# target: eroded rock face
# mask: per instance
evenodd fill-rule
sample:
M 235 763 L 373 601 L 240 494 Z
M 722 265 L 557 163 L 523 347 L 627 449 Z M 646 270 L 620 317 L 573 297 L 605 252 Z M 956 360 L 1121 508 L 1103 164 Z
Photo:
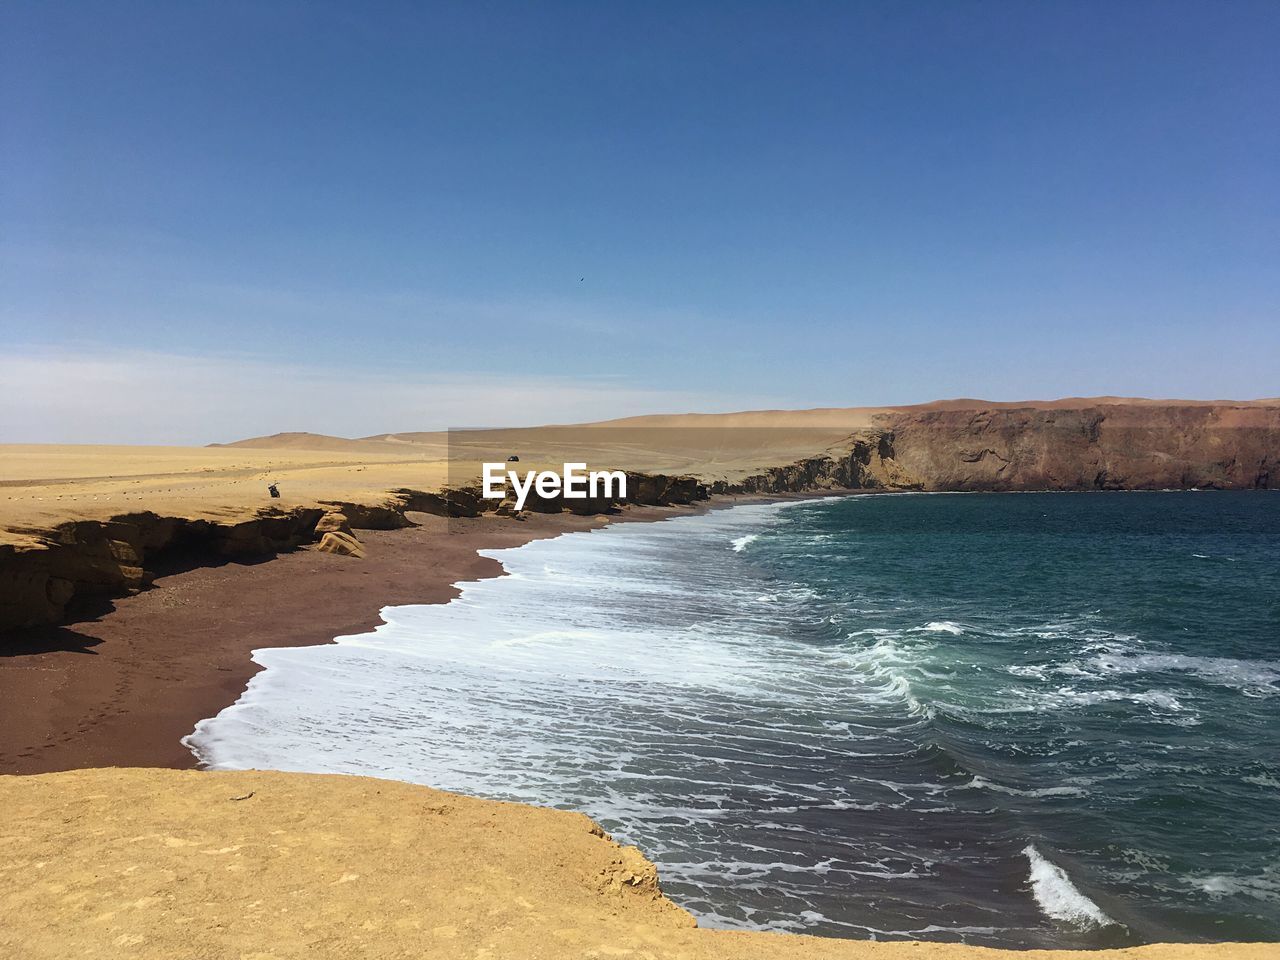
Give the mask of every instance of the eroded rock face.
M 233 524 L 160 516 L 147 512 L 124 514 L 105 521 L 71 521 L 60 525 L 43 539 L 25 547 L 0 544 L 0 630 L 66 621 L 110 598 L 128 594 L 147 587 L 159 569 L 182 569 L 228 558 L 269 556 L 312 541 L 324 510 L 299 508 L 288 512 L 265 511 L 256 518 Z
M 400 489 L 394 492 L 402 510 L 420 512 L 438 516 L 462 518 L 473 518 L 495 509 L 498 502 L 484 499 L 480 486 L 459 487 L 448 486 L 438 491 L 427 491 Z
M 770 494 L 828 490 L 973 490 L 1276 489 L 1280 482 L 1280 402 L 1230 403 L 1058 401 L 1050 404 L 985 404 L 975 400 L 878 413 L 873 426 L 850 435 L 845 444 L 787 465 L 767 465 L 744 481 L 706 483 L 696 477 L 629 472 L 627 502 L 642 505 L 691 504 L 717 492 Z M 31 531 L 27 544 L 0 544 L 0 629 L 64 622 L 105 600 L 145 588 L 158 570 L 202 565 L 213 559 L 272 555 L 334 534 L 354 538 L 354 529 L 392 529 L 412 525 L 404 511 L 413 510 L 457 518 L 510 512 L 473 485 L 433 491 L 396 490 L 385 503 L 369 505 L 331 500 L 315 508 L 269 509 L 235 524 L 135 512 L 100 521 L 68 521 L 51 530 Z M 533 496 L 525 506 L 543 512 L 604 513 L 616 508 L 612 499 L 574 500 Z
M 524 503 L 524 510 L 539 513 L 557 513 L 566 511 L 581 515 L 595 515 L 613 512 L 623 503 L 650 506 L 686 505 L 709 498 L 709 487 L 696 477 L 627 472 L 627 496 L 623 498 L 600 496 L 568 499 L 561 490 L 552 496 L 541 496 L 534 487 L 529 490 Z M 474 488 L 450 488 L 436 494 L 402 491 L 406 508 L 444 515 L 470 517 L 492 512 L 500 516 L 514 515 L 514 500 L 509 497 L 501 501 L 484 499 L 478 486 Z
M 710 488 L 696 477 L 628 472 L 627 477 L 627 502 L 636 504 L 657 506 L 686 505 L 709 498 Z
M 897 415 L 892 422 L 894 462 L 908 475 L 920 481 L 928 490 L 1270 489 L 1280 448 L 1280 407 L 1250 406 L 1139 406 L 1115 404 L 1066 409 L 1012 408 L 931 411 Z
M 345 514 L 337 511 L 330 511 L 323 516 L 315 528 L 315 534 L 320 535 L 330 532 L 338 532 L 350 535 L 352 531 L 348 518 Z
M 351 502 L 335 501 L 321 501 L 322 505 L 343 516 L 348 525 L 348 532 L 352 529 L 381 530 L 393 530 L 413 526 L 413 522 L 406 518 L 403 507 L 396 505 L 370 505 Z
M 713 492 L 778 493 L 829 489 L 965 491 L 1224 489 L 1272 489 L 1277 483 L 1276 463 L 1280 460 L 1280 406 L 1095 404 L 1077 408 L 987 407 L 895 411 L 878 417 L 879 427 L 851 435 L 846 450 L 771 468 L 738 484 L 713 484 Z
M 899 490 L 922 489 L 922 481 L 903 468 L 895 459 L 892 431 L 869 431 L 849 438 L 847 450 L 839 454 L 826 454 L 806 459 L 784 466 L 771 468 L 738 484 L 724 483 L 713 485 L 712 492 L 768 494 L 830 490 Z

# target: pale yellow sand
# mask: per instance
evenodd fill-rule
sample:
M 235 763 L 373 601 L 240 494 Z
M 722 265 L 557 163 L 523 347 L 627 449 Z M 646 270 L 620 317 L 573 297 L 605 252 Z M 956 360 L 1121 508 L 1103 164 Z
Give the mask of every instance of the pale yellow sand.
M 398 488 L 433 489 L 443 483 L 446 473 L 443 451 L 424 448 L 396 454 L 374 450 L 346 453 L 292 449 L 274 450 L 229 448 L 29 445 L 0 445 L 0 538 L 23 531 L 44 531 L 67 519 L 99 519 L 144 510 L 167 516 L 230 521 L 247 518 L 263 507 L 309 505 L 321 500 L 343 500 L 375 504 L 385 501 L 387 491 Z M 283 498 L 272 501 L 267 492 L 268 482 L 278 482 Z
M 766 469 L 841 448 L 852 433 L 885 424 L 906 413 L 918 420 L 948 411 L 1026 408 L 1047 411 L 1108 407 L 1115 422 L 1162 431 L 1173 441 L 1187 430 L 1176 414 L 1182 408 L 1224 406 L 1223 424 L 1249 424 L 1256 433 L 1268 428 L 1268 412 L 1280 405 L 1276 399 L 1235 402 L 1169 401 L 1105 397 L 1009 403 L 957 399 L 915 406 L 646 416 L 577 425 L 479 431 L 387 434 L 363 439 L 347 439 L 310 434 L 276 434 L 217 448 L 0 445 L 0 543 L 14 540 L 16 531 L 46 531 L 65 519 L 100 519 L 124 512 L 146 510 L 170 516 L 227 520 L 247 519 L 264 506 L 310 506 L 323 499 L 382 504 L 394 489 L 433 490 L 448 482 L 463 483 L 478 479 L 481 462 L 520 456 L 520 469 L 559 467 L 566 462 L 586 461 L 591 467 L 695 475 L 706 481 L 737 481 Z M 265 491 L 268 481 L 278 481 L 283 499 L 270 502 Z M 940 449 L 955 440 L 940 434 Z M 1215 451 L 1205 448 L 1202 457 L 1212 461 Z
M 488 958 L 498 960 L 606 958 L 777 960 L 860 958 L 887 960 L 1067 960 L 1081 955 L 1065 951 L 1009 952 L 933 943 L 876 943 L 776 934 L 697 930 L 691 917 L 660 894 L 652 865 L 633 848 L 620 848 L 580 814 L 466 798 L 399 783 L 361 778 L 258 772 L 228 773 L 107 769 L 0 779 L 0 956 L 37 960 L 200 957 L 209 960 L 284 960 L 288 958 Z M 1160 945 L 1090 955 L 1129 960 L 1275 960 L 1280 945 Z
M 817 410 L 809 414 L 662 417 L 651 423 L 642 418 L 610 424 L 485 431 L 394 435 L 395 439 L 348 440 L 307 434 L 283 434 L 225 447 L 167 447 L 66 445 L 0 445 L 0 543 L 24 532 L 44 532 L 67 519 L 102 519 L 128 512 L 148 510 L 161 515 L 228 521 L 246 519 L 264 507 L 310 506 L 325 499 L 381 505 L 395 489 L 435 490 L 447 482 L 476 481 L 483 461 L 505 461 L 510 454 L 521 456 L 518 469 L 559 468 L 566 462 L 588 462 L 592 467 L 695 474 L 704 478 L 736 480 L 768 466 L 785 464 L 824 450 L 870 420 L 867 411 L 843 412 L 835 418 Z M 276 481 L 283 497 L 273 501 L 267 494 L 267 483 Z

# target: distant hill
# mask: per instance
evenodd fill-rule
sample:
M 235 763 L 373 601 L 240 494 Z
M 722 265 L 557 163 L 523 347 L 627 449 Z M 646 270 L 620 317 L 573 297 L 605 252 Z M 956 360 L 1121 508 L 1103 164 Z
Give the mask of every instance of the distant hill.
M 271 449 L 286 450 L 306 450 L 351 453 L 396 452 L 404 450 L 404 444 L 380 442 L 375 439 L 354 439 L 304 432 L 283 432 L 265 436 L 245 439 L 228 443 L 210 443 L 207 447 L 218 448 Z
M 1098 397 L 1016 402 L 959 399 L 896 407 L 747 411 L 737 413 L 653 415 L 582 424 L 481 431 L 386 434 L 355 440 L 292 433 L 244 441 L 234 445 L 377 453 L 390 450 L 444 453 L 450 459 L 493 460 L 512 454 L 551 461 L 585 458 L 630 469 L 693 473 L 708 482 L 737 482 L 766 468 L 789 468 L 769 474 L 760 490 L 782 491 L 816 486 L 937 490 L 1087 490 L 1110 489 L 1272 488 L 1280 474 L 1280 400 L 1220 401 Z
M 1105 396 L 1023 401 L 992 401 L 967 397 L 901 406 L 766 410 L 711 414 L 691 413 L 646 415 L 574 424 L 555 424 L 533 427 L 453 432 L 454 437 L 462 433 L 514 439 L 572 427 L 624 428 L 637 430 L 710 428 L 793 429 L 838 433 L 849 433 L 903 418 L 911 419 L 934 412 L 993 411 L 1077 411 L 1090 409 L 1121 408 L 1145 410 L 1199 408 L 1280 408 L 1280 398 L 1245 400 L 1183 400 Z M 287 432 L 208 446 L 265 449 L 298 449 L 355 453 L 403 451 L 407 446 L 443 444 L 451 434 L 443 430 L 378 434 L 360 438 L 345 438 L 305 432 Z

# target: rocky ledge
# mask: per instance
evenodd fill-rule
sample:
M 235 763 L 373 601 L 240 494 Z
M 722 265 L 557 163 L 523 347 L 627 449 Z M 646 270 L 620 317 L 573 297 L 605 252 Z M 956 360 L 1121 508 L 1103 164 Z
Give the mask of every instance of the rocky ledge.
M 759 473 L 732 479 L 629 472 L 627 502 L 642 505 L 688 505 L 716 494 L 781 494 L 823 490 L 1056 491 L 1187 489 L 1274 489 L 1280 481 L 1280 402 L 1226 403 L 1057 401 L 1051 404 L 988 404 L 960 400 L 947 404 L 886 410 L 830 448 L 790 464 L 764 467 Z M 412 511 L 459 517 L 513 513 L 512 504 L 482 499 L 478 485 L 429 491 L 401 489 L 389 492 L 381 504 L 327 501 L 286 511 L 267 509 L 231 523 L 136 512 L 101 520 L 74 520 L 45 531 L 26 531 L 21 543 L 0 543 L 0 630 L 60 622 L 91 615 L 112 598 L 145 588 L 156 574 L 236 559 L 265 557 L 314 542 L 327 552 L 357 557 L 363 552 L 354 530 L 408 527 Z M 541 498 L 534 494 L 526 508 L 540 512 L 610 513 L 619 507 L 616 499 Z
M 481 498 L 479 486 L 432 491 L 395 490 L 379 505 L 330 500 L 287 510 L 265 508 L 245 519 L 228 522 L 160 515 L 145 511 L 120 514 L 105 520 L 70 520 L 47 531 L 27 530 L 21 543 L 0 543 L 0 647 L 5 630 L 85 619 L 106 610 L 111 599 L 146 589 L 158 575 L 226 562 L 263 559 L 313 543 L 325 552 L 358 557 L 364 552 L 354 531 L 397 529 L 413 525 L 409 512 L 466 518 L 501 511 L 502 504 Z M 693 478 L 631 473 L 629 502 L 644 505 L 687 504 L 707 497 L 706 487 Z M 528 508 L 542 512 L 606 513 L 617 508 L 614 500 L 545 499 L 534 496 Z

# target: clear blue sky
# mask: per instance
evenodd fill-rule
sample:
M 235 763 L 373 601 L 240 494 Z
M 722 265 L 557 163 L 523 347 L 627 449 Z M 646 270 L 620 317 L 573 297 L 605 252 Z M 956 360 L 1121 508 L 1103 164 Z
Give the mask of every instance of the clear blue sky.
M 12 387 L 0 439 L 215 440 L 271 428 L 353 433 L 690 409 L 906 403 L 959 395 L 1011 399 L 1099 393 L 1248 398 L 1280 392 L 1280 2 L 888 2 L 874 3 L 5 3 L 0 10 L 0 365 Z M 497 409 L 480 398 L 496 386 L 507 390 Z M 251 414 L 270 403 L 288 423 Z M 260 405 L 234 399 L 259 386 Z

